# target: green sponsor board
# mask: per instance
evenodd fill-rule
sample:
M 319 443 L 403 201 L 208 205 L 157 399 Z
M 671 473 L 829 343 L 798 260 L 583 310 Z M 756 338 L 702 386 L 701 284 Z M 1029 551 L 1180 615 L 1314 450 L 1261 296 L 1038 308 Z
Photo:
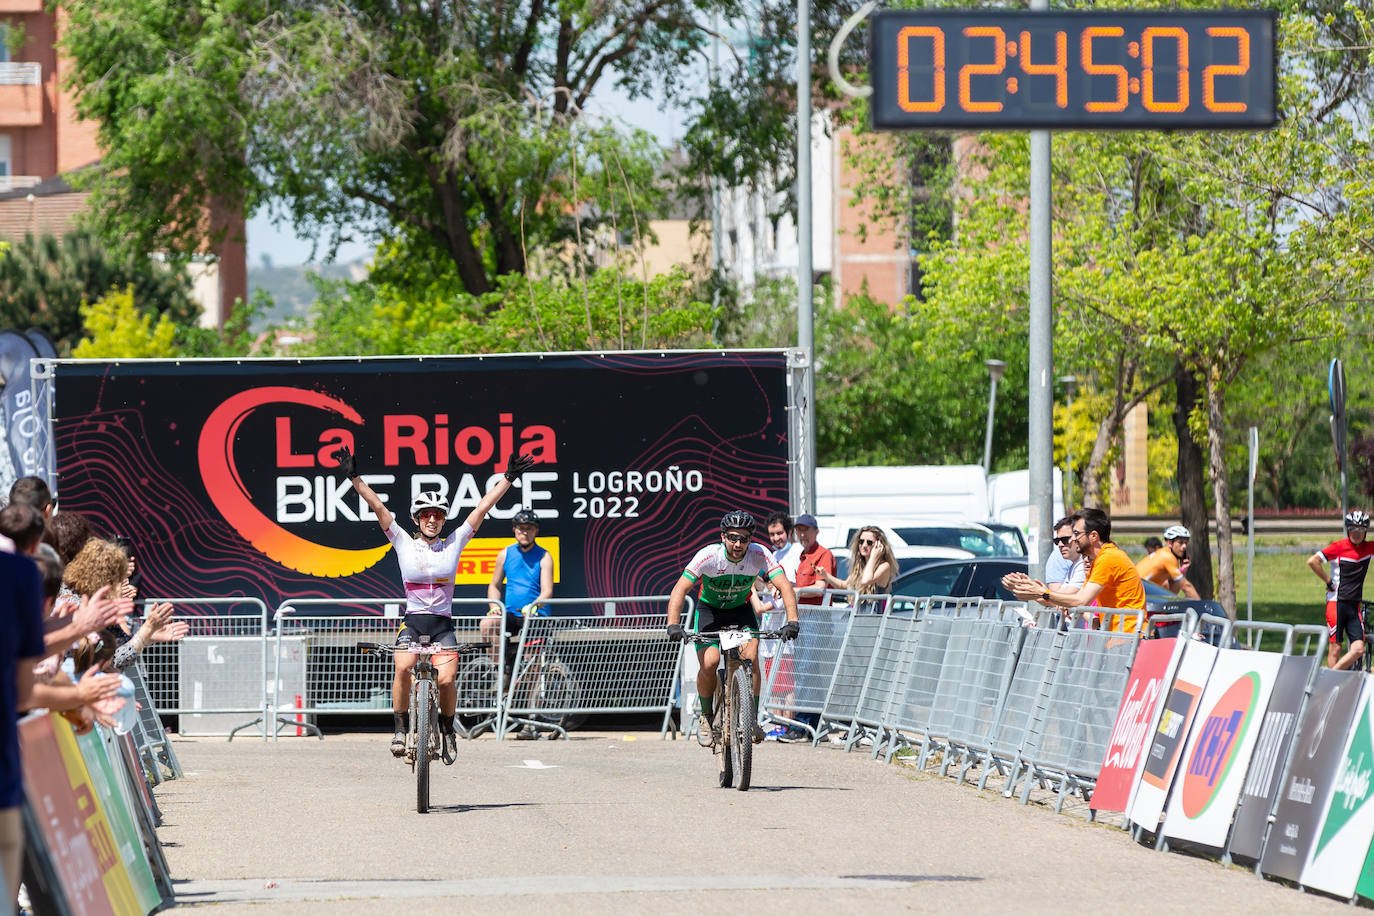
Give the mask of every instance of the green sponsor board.
M 120 789 L 119 774 L 114 772 L 105 743 L 95 729 L 86 734 L 77 736 L 77 741 L 91 778 L 91 783 L 106 814 L 106 818 L 114 837 L 120 858 L 124 864 L 141 908 L 145 915 L 160 906 L 163 901 L 154 879 L 139 832 L 134 823 L 128 800 Z

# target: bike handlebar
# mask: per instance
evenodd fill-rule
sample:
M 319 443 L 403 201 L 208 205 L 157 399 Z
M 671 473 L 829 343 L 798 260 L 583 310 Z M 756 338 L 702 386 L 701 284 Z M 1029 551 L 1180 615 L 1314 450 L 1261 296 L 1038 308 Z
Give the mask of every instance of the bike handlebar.
M 684 641 L 696 643 L 708 643 L 718 640 L 719 632 L 713 633 L 700 633 L 689 631 L 684 631 Z M 753 635 L 755 639 L 767 639 L 780 640 L 784 638 L 780 631 L 761 631 Z M 732 628 L 723 628 L 726 632 Z
M 456 647 L 437 645 L 417 645 L 409 644 L 401 645 L 383 644 L 371 642 L 358 642 L 355 647 L 365 654 L 372 652 L 398 654 L 432 655 L 446 652 L 457 653 L 461 650 Z

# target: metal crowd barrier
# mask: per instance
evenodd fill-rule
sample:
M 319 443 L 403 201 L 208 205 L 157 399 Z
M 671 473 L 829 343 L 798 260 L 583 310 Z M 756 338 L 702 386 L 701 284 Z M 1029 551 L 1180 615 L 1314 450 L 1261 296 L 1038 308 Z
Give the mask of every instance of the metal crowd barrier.
M 364 654 L 357 649 L 358 642 L 393 644 L 403 621 L 400 616 L 312 614 L 312 610 L 357 606 L 405 606 L 395 598 L 364 598 L 356 599 L 298 599 L 285 602 L 277 609 L 270 690 L 270 712 L 241 728 L 268 722 L 271 738 L 276 741 L 283 726 L 323 737 L 312 717 L 325 715 L 392 712 L 393 659 L 390 655 Z M 505 652 L 483 638 L 480 627 L 490 603 L 487 598 L 454 598 L 455 612 L 466 607 L 480 608 L 480 615 L 452 617 L 460 650 L 455 679 L 459 689 L 458 715 L 475 717 L 484 723 L 494 723 L 500 708 L 500 686 L 505 674 Z M 503 613 L 499 618 L 504 637 L 505 624 Z
M 190 630 L 184 639 L 173 642 L 151 642 L 140 651 L 149 704 L 164 715 L 178 715 L 178 733 L 185 735 L 224 735 L 251 724 L 244 716 L 259 716 L 253 722 L 265 720 L 269 712 L 269 697 L 265 688 L 269 677 L 268 654 L 269 615 L 266 603 L 256 598 L 171 598 L 148 598 L 142 604 L 172 603 L 175 608 L 172 621 L 188 623 Z M 185 608 L 229 608 L 229 613 L 202 614 L 186 613 Z M 241 607 L 253 608 L 249 614 L 237 611 Z
M 837 665 L 843 652 L 855 612 L 852 607 L 827 605 L 797 605 L 801 630 L 797 640 L 779 645 L 761 689 L 760 712 L 765 724 L 775 723 L 803 729 L 814 738 L 818 733 L 814 723 L 803 717 L 819 717 L 823 711 Z
M 613 613 L 578 616 L 533 616 L 525 618 L 506 693 L 501 704 L 497 726 L 498 738 L 519 725 L 564 735 L 568 718 L 601 713 L 663 713 L 662 735 L 667 732 L 680 673 L 682 647 L 666 638 L 666 612 L 654 609 L 667 603 L 670 596 L 633 596 L 605 599 L 552 599 L 547 604 L 560 607 L 596 605 Z

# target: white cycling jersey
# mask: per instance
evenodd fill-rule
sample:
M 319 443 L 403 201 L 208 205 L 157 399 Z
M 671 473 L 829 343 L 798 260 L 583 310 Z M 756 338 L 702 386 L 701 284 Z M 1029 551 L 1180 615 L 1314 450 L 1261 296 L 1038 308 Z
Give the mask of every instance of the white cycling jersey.
M 462 550 L 476 532 L 465 521 L 446 537 L 430 544 L 405 532 L 394 519 L 386 531 L 386 536 L 395 549 L 406 596 L 406 613 L 430 614 L 451 617 L 455 575 Z
M 681 575 L 701 585 L 700 598 L 703 603 L 722 609 L 734 608 L 747 603 L 753 582 L 761 574 L 770 579 L 784 573 L 782 568 L 762 545 L 752 541 L 747 547 L 745 555 L 739 563 L 730 562 L 723 543 L 717 542 L 698 551 Z

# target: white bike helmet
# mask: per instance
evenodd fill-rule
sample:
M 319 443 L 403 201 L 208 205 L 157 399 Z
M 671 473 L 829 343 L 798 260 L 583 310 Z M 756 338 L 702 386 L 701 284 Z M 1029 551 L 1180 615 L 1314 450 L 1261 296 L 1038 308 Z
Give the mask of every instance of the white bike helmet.
M 1169 527 L 1164 531 L 1163 536 L 1164 540 L 1185 539 L 1190 539 L 1190 533 L 1188 529 L 1181 525 L 1174 525 Z
M 411 504 L 411 518 L 417 517 L 421 511 L 429 509 L 437 509 L 444 513 L 445 518 L 448 514 L 448 505 L 439 492 L 433 491 L 418 493 Z
M 1345 515 L 1344 519 L 1346 527 L 1359 527 L 1368 528 L 1370 524 L 1370 515 L 1366 511 L 1359 509 L 1352 509 Z

